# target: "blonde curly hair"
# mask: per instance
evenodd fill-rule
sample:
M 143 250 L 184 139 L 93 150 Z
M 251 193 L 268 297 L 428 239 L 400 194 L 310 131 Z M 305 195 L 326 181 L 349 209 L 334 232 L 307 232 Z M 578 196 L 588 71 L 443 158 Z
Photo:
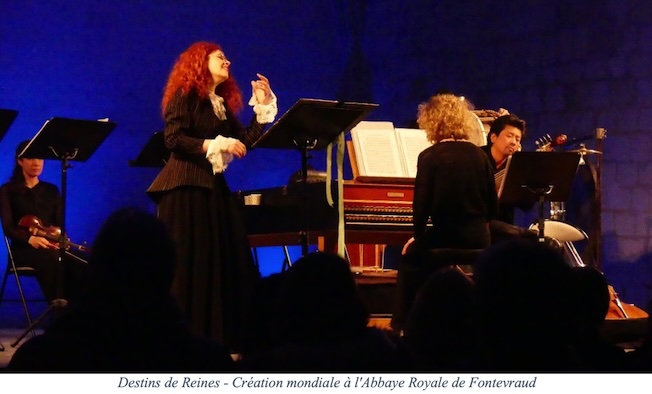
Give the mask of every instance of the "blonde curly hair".
M 446 139 L 451 138 L 457 140 L 471 140 L 477 132 L 478 125 L 477 120 L 471 111 L 473 107 L 468 101 L 452 94 L 439 94 L 433 96 L 426 102 L 420 104 L 418 108 L 418 115 L 417 122 L 420 128 L 425 130 L 428 140 L 434 144 Z

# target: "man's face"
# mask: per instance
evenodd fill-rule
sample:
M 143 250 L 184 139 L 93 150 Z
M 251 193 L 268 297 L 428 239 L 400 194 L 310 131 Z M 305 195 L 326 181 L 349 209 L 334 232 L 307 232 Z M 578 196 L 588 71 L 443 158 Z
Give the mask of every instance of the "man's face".
M 495 159 L 501 160 L 517 151 L 521 149 L 521 143 L 522 134 L 521 130 L 508 124 L 498 135 L 492 134 L 490 138 L 492 142 L 492 151 L 502 156 L 497 158 Z

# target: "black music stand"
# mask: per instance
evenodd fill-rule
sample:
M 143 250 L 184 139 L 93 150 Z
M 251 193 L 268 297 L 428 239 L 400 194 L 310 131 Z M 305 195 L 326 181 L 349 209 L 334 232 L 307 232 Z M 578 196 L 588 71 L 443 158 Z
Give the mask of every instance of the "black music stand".
M 157 131 L 151 136 L 143 147 L 136 159 L 132 160 L 129 160 L 129 165 L 133 167 L 163 167 L 169 158 L 170 152 L 165 146 L 163 132 L 161 131 Z
M 11 125 L 18 115 L 18 111 L 14 110 L 2 109 L 0 107 L 0 141 L 9 129 Z
M 4 109 L 0 109 L 0 141 L 9 129 L 11 125 L 17 116 L 19 111 Z M 4 345 L 0 341 L 0 351 L 4 351 L 5 349 Z
M 504 180 L 498 191 L 498 196 L 501 203 L 510 204 L 526 205 L 531 206 L 538 202 L 538 237 L 540 242 L 545 241 L 544 228 L 544 204 L 546 200 L 561 201 L 566 201 L 569 196 L 580 159 L 580 154 L 572 152 L 516 152 L 508 160 Z
M 106 121 L 92 121 L 55 117 L 46 121 L 37 134 L 17 157 L 28 157 L 41 158 L 45 160 L 56 160 L 61 162 L 61 185 L 62 213 L 61 234 L 59 242 L 59 256 L 56 288 L 57 298 L 51 302 L 50 306 L 10 345 L 14 347 L 46 316 L 55 309 L 66 307 L 67 301 L 62 297 L 63 277 L 62 265 L 68 242 L 66 228 L 67 171 L 70 166 L 69 161 L 87 161 L 115 127 L 117 123 Z
M 298 149 L 301 153 L 302 189 L 304 203 L 302 212 L 303 228 L 300 233 L 300 241 L 304 257 L 308 252 L 308 202 L 306 190 L 308 167 L 308 151 L 320 150 L 326 148 L 339 134 L 349 131 L 369 114 L 379 104 L 367 103 L 343 102 L 329 100 L 301 98 L 284 114 L 253 144 L 251 148 L 290 149 Z

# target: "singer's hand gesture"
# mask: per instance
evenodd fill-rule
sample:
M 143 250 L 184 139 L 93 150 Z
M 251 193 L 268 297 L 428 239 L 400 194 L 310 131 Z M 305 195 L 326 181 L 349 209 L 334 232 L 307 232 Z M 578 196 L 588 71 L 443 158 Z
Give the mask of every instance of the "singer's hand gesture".
M 271 87 L 267 78 L 261 74 L 257 73 L 259 80 L 251 81 L 252 89 L 257 101 L 260 104 L 266 105 L 270 103 L 272 99 Z

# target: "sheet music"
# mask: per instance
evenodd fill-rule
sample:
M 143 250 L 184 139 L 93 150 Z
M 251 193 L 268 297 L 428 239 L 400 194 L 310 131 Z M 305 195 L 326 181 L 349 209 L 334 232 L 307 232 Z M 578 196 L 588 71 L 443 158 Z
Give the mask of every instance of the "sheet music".
M 402 157 L 407 173 L 407 177 L 416 178 L 418 157 L 421 152 L 431 146 L 433 145 L 427 138 L 425 131 L 421 129 L 400 128 L 396 128 L 395 131 L 399 143 L 399 147 L 402 152 Z
M 355 127 L 351 131 L 352 140 L 361 176 L 394 177 L 405 177 L 406 172 L 403 166 L 403 162 L 399 154 L 399 148 L 398 143 L 392 122 L 380 122 L 362 121 Z

